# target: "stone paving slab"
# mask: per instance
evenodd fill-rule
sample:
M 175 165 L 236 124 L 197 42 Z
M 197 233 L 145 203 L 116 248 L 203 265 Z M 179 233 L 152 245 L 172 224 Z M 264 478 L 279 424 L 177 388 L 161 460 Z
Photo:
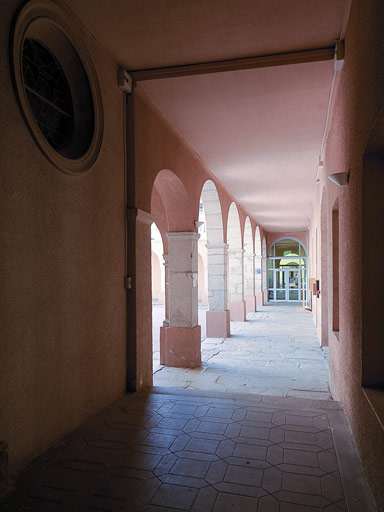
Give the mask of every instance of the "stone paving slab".
M 5 512 L 39 511 L 82 512 L 93 510 L 109 512 L 163 512 L 167 511 L 214 512 L 336 512 L 342 510 L 352 512 L 377 512 L 367 485 L 343 411 L 337 402 L 223 393 L 199 392 L 195 390 L 169 390 L 154 388 L 152 393 L 139 392 L 124 396 L 38 458 L 20 475 L 14 492 L 0 503 L 0 509 Z
M 299 305 L 278 305 L 261 306 L 257 313 L 248 313 L 247 322 L 231 322 L 231 337 L 226 339 L 208 338 L 202 342 L 202 368 L 190 370 L 158 366 L 154 376 L 154 385 L 187 389 L 211 390 L 242 393 L 272 395 L 282 397 L 286 396 L 322 400 L 332 400 L 329 384 L 328 349 L 320 347 L 311 313 L 300 310 Z

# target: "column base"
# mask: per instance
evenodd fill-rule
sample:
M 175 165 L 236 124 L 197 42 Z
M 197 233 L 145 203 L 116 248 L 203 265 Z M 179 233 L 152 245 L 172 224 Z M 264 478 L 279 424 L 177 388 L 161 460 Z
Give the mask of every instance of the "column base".
M 235 302 L 228 302 L 228 305 L 230 313 L 230 320 L 233 321 L 238 321 L 242 322 L 246 321 L 246 305 L 245 301 L 237 301 Z
M 256 312 L 256 297 L 254 296 L 247 296 L 245 297 L 246 307 L 246 313 L 251 312 Z
M 256 311 L 258 306 L 263 306 L 264 303 L 263 298 L 263 293 L 260 291 L 255 293 L 256 301 Z
M 230 337 L 230 313 L 229 309 L 224 311 L 206 311 L 206 334 L 207 338 L 225 338 Z
M 160 327 L 160 364 L 173 367 L 192 368 L 201 366 L 201 328 L 199 325 L 192 328 L 186 327 Z

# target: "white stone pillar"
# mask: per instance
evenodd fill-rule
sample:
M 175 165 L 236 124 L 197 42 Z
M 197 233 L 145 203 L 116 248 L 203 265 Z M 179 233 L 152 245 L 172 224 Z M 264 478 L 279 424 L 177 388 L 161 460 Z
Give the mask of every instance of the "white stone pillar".
M 207 305 L 209 302 L 208 296 L 209 298 L 208 278 L 209 274 L 208 269 L 208 264 L 205 264 L 204 267 L 204 288 L 202 296 L 202 304 Z
M 256 310 L 255 282 L 255 253 L 244 252 L 244 297 L 246 304 L 246 313 L 251 312 L 255 312 Z
M 244 300 L 244 250 L 240 248 L 237 249 L 229 249 L 229 283 L 228 304 L 230 312 L 230 319 L 233 321 L 246 321 L 246 304 Z
M 213 244 L 206 244 L 208 256 L 208 296 L 209 310 L 206 314 L 206 333 L 207 337 L 215 337 L 224 338 L 230 336 L 230 317 L 228 307 L 227 291 L 228 276 L 227 272 L 228 268 L 228 244 L 224 243 L 215 243 Z
M 257 311 L 257 306 L 262 306 L 263 304 L 262 287 L 262 263 L 261 256 L 256 255 L 255 258 L 255 287 L 256 305 L 256 309 Z
M 167 270 L 166 268 L 168 264 L 168 256 L 167 254 L 163 254 L 163 263 L 161 266 L 160 264 L 161 274 L 160 291 L 158 296 L 158 300 L 159 304 L 165 304 L 165 290 L 166 282 Z M 164 318 L 167 318 L 166 314 Z
M 201 329 L 198 323 L 198 259 L 197 242 L 200 234 L 193 232 L 179 232 L 177 233 L 167 233 L 168 243 L 168 284 L 166 288 L 166 301 L 168 325 L 161 327 L 160 341 L 161 345 L 162 365 L 191 368 L 201 365 Z

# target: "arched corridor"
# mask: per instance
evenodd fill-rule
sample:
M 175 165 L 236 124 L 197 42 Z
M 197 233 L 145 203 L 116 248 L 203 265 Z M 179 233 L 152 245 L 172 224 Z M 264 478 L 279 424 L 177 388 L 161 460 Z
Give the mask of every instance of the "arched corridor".
M 7 512 L 86 512 L 93 509 L 108 512 L 376 512 L 384 509 L 384 353 L 382 349 L 381 276 L 378 266 L 383 250 L 384 134 L 384 0 L 295 0 L 179 1 L 3 0 L 1 4 L 0 94 L 0 272 L 0 510 Z

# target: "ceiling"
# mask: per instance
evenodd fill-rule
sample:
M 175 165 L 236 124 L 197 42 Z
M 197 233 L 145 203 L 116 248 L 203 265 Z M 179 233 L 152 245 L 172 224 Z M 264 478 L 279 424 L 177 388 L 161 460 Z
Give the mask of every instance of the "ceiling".
M 307 230 L 320 150 L 326 122 L 327 111 L 333 75 L 332 60 L 144 81 L 139 85 L 173 126 L 219 180 L 267 231 L 298 231 Z M 350 1 L 344 0 L 152 0 L 65 0 L 93 34 L 117 61 L 128 70 L 133 70 L 199 63 L 319 48 L 330 46 L 343 34 Z

